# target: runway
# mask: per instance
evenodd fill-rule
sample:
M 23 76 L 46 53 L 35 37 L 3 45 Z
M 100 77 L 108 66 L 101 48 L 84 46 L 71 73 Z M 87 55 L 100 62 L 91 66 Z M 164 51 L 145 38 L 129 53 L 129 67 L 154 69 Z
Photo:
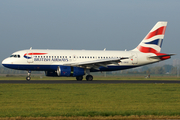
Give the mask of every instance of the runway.
M 6 83 L 11 84 L 121 84 L 125 83 L 140 84 L 144 83 L 145 84 L 170 84 L 175 83 L 180 84 L 180 81 L 178 80 L 98 80 L 88 81 L 82 80 L 84 81 L 68 80 L 33 80 L 29 81 L 23 80 L 0 80 L 0 84 L 8 84 Z

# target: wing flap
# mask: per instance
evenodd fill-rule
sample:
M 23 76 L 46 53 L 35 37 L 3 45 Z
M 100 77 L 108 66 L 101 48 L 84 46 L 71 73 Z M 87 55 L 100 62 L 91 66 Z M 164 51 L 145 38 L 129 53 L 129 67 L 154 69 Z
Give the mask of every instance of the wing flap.
M 96 69 L 100 67 L 100 66 L 107 67 L 108 64 L 119 64 L 117 63 L 121 62 L 121 60 L 125 59 L 129 59 L 129 57 L 125 57 L 121 58 L 113 58 L 103 59 L 90 61 L 82 62 L 78 62 L 67 64 L 63 64 L 69 66 L 74 66 L 78 67 L 87 68 L 89 69 L 92 68 Z

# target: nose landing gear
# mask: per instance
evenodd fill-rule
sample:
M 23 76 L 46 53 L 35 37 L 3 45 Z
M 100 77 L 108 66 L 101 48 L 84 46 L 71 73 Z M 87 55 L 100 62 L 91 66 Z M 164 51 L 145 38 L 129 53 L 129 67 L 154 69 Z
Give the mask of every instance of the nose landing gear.
M 28 76 L 26 78 L 27 81 L 30 81 L 31 79 L 30 74 L 31 76 L 31 71 L 28 71 Z

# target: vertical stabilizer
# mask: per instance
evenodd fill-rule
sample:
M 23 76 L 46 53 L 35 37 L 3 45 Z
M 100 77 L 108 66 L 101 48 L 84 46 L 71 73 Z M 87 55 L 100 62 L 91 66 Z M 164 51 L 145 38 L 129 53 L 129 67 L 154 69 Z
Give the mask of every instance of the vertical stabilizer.
M 131 51 L 139 51 L 145 53 L 159 53 L 161 50 L 162 45 L 163 41 L 166 28 L 167 24 L 167 22 L 165 21 L 160 21 L 156 23 L 156 24 L 150 31 L 146 36 L 136 48 Z

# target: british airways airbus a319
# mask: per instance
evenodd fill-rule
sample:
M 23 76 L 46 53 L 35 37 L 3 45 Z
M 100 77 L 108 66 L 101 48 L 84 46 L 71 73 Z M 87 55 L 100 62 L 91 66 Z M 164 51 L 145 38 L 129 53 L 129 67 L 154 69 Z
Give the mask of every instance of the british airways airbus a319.
M 135 49 L 128 51 L 123 51 L 89 50 L 53 50 L 35 49 L 31 49 L 23 50 L 15 52 L 9 57 L 2 61 L 2 65 L 5 67 L 18 70 L 24 70 L 28 71 L 28 75 L 26 78 L 27 82 L 31 79 L 30 74 L 31 76 L 31 71 L 45 71 L 45 76 L 62 77 L 60 76 L 67 77 L 76 77 L 77 80 L 80 81 L 84 78 L 82 77 L 87 74 L 86 78 L 87 82 L 93 80 L 93 76 L 89 72 L 108 71 L 122 70 L 132 68 L 149 64 L 165 60 L 171 58 L 172 54 L 168 54 L 160 53 L 165 32 L 167 24 L 167 22 L 161 21 L 156 23 L 156 24 L 150 31 L 146 36 Z

